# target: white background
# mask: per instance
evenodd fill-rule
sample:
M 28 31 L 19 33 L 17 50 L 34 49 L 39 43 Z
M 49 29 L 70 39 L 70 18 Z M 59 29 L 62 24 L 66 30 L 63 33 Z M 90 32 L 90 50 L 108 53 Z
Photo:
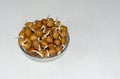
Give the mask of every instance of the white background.
M 0 79 L 120 79 L 120 1 L 118 0 L 0 0 Z M 17 39 L 15 39 L 26 21 L 33 21 L 37 19 L 47 18 L 46 17 L 50 14 L 52 18 L 59 17 L 59 19 L 63 21 L 63 24 L 67 24 L 69 29 L 70 37 L 70 43 L 68 48 L 63 56 L 56 60 L 51 62 L 43 63 L 38 62 L 28 59 L 23 53 L 20 49 L 17 44 Z

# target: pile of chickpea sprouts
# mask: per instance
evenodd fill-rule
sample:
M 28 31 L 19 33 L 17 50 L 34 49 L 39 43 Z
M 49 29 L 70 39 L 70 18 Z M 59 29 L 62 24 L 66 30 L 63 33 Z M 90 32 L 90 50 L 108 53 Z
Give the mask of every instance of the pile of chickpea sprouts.
M 21 31 L 20 30 L 18 41 L 18 45 L 24 49 L 27 53 L 28 54 L 34 57 L 40 58 L 44 58 L 56 56 L 60 54 L 62 50 L 64 50 L 66 46 L 67 45 L 69 40 L 68 39 L 68 30 L 67 26 L 61 24 L 61 21 L 57 20 L 59 19 L 54 20 L 53 18 L 48 18 L 50 17 L 46 18 L 48 19 L 36 20 L 33 22 L 26 22 L 25 25 Z

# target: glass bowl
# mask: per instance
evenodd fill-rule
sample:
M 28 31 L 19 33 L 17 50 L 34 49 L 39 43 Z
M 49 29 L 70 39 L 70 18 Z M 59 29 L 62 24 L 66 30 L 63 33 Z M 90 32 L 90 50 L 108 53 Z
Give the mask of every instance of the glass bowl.
M 69 44 L 70 38 L 69 33 L 67 38 L 68 42 L 65 46 L 66 47 L 62 49 L 61 53 L 55 56 L 51 57 L 44 58 L 40 57 L 40 58 L 35 57 L 28 54 L 27 51 L 26 52 L 22 46 L 19 46 L 21 50 L 22 50 L 25 55 L 26 56 L 30 59 L 37 61 L 44 62 L 51 61 L 57 59 L 62 56 L 65 52 L 65 51 L 67 48 Z

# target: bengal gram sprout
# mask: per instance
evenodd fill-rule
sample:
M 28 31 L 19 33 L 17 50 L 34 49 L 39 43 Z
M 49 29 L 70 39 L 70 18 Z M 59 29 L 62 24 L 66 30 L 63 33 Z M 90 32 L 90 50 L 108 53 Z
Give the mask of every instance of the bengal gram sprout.
M 61 24 L 61 21 L 55 20 L 52 18 L 46 18 L 48 19 L 37 20 L 33 22 L 26 22 L 25 25 L 21 31 L 20 30 L 18 41 L 18 45 L 22 47 L 27 53 L 28 54 L 34 57 L 40 58 L 44 58 L 51 57 L 59 55 L 64 48 L 65 48 L 68 43 L 68 28 L 65 26 Z

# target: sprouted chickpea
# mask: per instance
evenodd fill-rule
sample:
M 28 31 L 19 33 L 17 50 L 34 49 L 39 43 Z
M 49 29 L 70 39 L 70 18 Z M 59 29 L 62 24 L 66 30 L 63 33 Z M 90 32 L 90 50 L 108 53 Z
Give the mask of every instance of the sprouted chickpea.
M 58 39 L 59 37 L 59 32 L 58 31 L 54 31 L 53 33 L 53 37 L 54 39 Z
M 46 42 L 49 43 L 53 43 L 53 38 L 51 36 L 47 36 L 46 38 Z
M 64 38 L 68 36 L 68 32 L 64 32 L 64 31 L 60 33 L 61 37 Z
M 25 24 L 28 29 L 32 29 L 30 28 L 34 25 L 33 24 L 32 22 L 28 22 Z
M 52 18 L 47 17 L 47 19 L 37 20 L 34 21 L 36 22 L 27 22 L 25 23 L 25 27 L 21 30 L 18 37 L 19 37 L 18 40 L 18 45 L 22 47 L 26 52 L 27 53 L 32 56 L 38 58 L 42 58 L 53 57 L 60 54 L 64 49 L 68 43 L 68 30 L 67 26 L 61 25 L 61 20 L 60 22 L 57 17 L 57 20 L 55 20 Z
M 33 33 L 30 37 L 30 40 L 33 41 L 37 40 L 37 35 L 36 37 Z
M 61 43 L 60 39 L 55 39 L 57 40 L 54 40 L 55 45 L 60 45 Z
M 39 49 L 39 43 L 36 39 L 34 42 L 33 40 L 33 46 L 35 49 Z
M 29 50 L 31 47 L 32 46 L 31 43 L 26 43 L 22 46 L 27 50 Z
M 56 27 L 60 26 L 60 21 L 56 21 L 55 24 Z
M 32 33 L 32 31 L 30 29 L 26 29 L 25 32 L 25 34 L 28 38 Z
M 19 38 L 18 43 L 19 46 L 23 46 L 22 45 L 25 40 L 24 38 Z
M 24 38 L 25 36 L 25 30 L 22 30 L 19 34 L 19 38 Z
M 63 45 L 67 44 L 67 39 L 65 38 L 61 38 L 61 44 Z
M 44 40 L 42 40 L 41 43 L 41 45 L 46 46 L 48 46 L 47 42 Z
M 54 48 L 50 48 L 49 51 L 50 56 L 55 56 L 57 53 L 56 49 Z
M 41 26 L 42 28 L 42 22 L 40 20 L 36 20 L 35 22 L 35 26 L 39 29 Z
M 50 27 L 52 27 L 54 24 L 54 20 L 52 18 L 48 18 L 47 22 L 47 26 Z
M 42 19 L 42 24 L 45 25 L 47 24 L 47 19 Z
M 61 27 L 62 31 L 67 32 L 68 28 L 67 30 L 67 27 L 62 25 Z
M 35 53 L 32 51 L 36 49 L 32 47 L 28 50 L 28 52 L 27 53 L 31 55 L 31 54 Z
M 34 30 L 34 34 L 38 37 L 41 37 L 42 36 L 42 32 L 39 28 L 38 30 Z
M 55 46 L 55 44 L 48 44 L 48 48 L 54 48 Z
M 60 45 L 58 46 L 55 47 L 55 48 L 58 54 L 59 54 L 62 49 L 62 46 Z
M 44 58 L 45 56 L 45 58 L 48 57 L 47 52 L 47 51 L 43 49 L 41 50 L 40 51 Z

